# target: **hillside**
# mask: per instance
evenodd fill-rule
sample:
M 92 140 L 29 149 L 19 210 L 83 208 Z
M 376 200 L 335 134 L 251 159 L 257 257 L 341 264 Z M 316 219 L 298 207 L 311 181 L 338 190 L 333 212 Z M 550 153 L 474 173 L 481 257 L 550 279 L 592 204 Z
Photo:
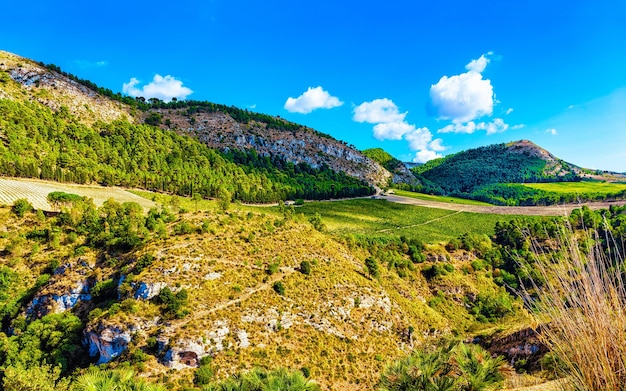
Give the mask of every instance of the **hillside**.
M 371 148 L 363 151 L 363 154 L 377 162 L 390 172 L 393 176 L 390 183 L 398 185 L 403 184 L 411 186 L 415 186 L 419 185 L 419 182 L 413 173 L 409 169 L 406 164 L 395 158 L 381 148 Z
M 478 255 L 492 247 L 485 235 L 466 236 L 463 249 L 426 246 L 414 238 L 348 239 L 327 235 L 315 214 L 306 219 L 290 208 L 258 209 L 207 201 L 184 201 L 198 212 L 186 212 L 172 197 L 161 195 L 153 197 L 166 207 L 152 209 L 146 217 L 134 204 L 109 201 L 97 209 L 87 200 L 68 204 L 60 215 L 48 218 L 30 211 L 21 218 L 7 208 L 0 208 L 0 248 L 5 249 L 0 268 L 3 278 L 0 287 L 0 318 L 7 339 L 0 343 L 0 372 L 7 364 L 2 357 L 11 357 L 12 347 L 27 343 L 23 338 L 41 338 L 46 348 L 22 347 L 24 351 L 62 367 L 63 375 L 91 363 L 129 363 L 145 372 L 144 376 L 168 384 L 169 390 L 191 386 L 193 376 L 210 356 L 216 380 L 256 366 L 268 368 L 304 368 L 326 389 L 357 390 L 373 388 L 384 365 L 443 335 L 465 335 L 505 319 L 516 323 L 521 304 L 513 300 L 486 270 Z M 59 342 L 48 341 L 46 334 L 38 334 L 43 326 L 56 330 Z M 66 351 L 62 362 L 58 352 Z M 39 361 L 28 361 L 27 368 Z
M 7 52 L 0 51 L 0 98 L 44 106 L 56 113 L 64 109 L 77 121 L 89 128 L 101 122 L 126 121 L 134 125 L 148 123 L 198 139 L 209 147 L 221 150 L 255 150 L 257 154 L 297 165 L 303 162 L 315 169 L 329 168 L 336 172 L 343 173 L 372 185 L 386 184 L 391 175 L 377 163 L 346 144 L 314 130 L 274 117 L 207 102 L 185 101 L 166 103 L 157 100 L 133 99 L 99 87 L 89 81 L 64 73 L 54 65 L 43 65 Z
M 430 161 L 424 165 L 414 168 L 414 172 L 424 178 L 445 193 L 470 193 L 481 186 L 497 183 L 511 183 L 579 180 L 580 169 L 557 159 L 551 153 L 526 140 L 505 144 L 497 144 L 468 150 Z
M 425 184 L 418 191 L 437 194 L 452 195 L 479 200 L 502 205 L 539 205 L 573 202 L 582 198 L 580 193 L 556 194 L 526 187 L 520 184 L 529 183 L 573 182 L 584 180 L 605 181 L 623 181 L 626 177 L 620 174 L 584 169 L 559 159 L 546 150 L 527 140 L 521 140 L 515 142 L 486 146 L 468 150 L 430 161 L 423 165 L 412 168 L 413 173 Z M 591 195 L 582 197 L 584 201 L 589 200 L 606 200 L 603 194 L 598 197 Z

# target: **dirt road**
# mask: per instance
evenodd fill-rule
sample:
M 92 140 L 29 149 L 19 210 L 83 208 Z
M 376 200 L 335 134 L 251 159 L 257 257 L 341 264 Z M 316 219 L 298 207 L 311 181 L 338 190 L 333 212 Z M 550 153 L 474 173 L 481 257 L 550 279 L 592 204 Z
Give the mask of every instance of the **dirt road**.
M 607 209 L 612 205 L 625 205 L 626 201 L 612 202 L 593 202 L 581 204 L 556 205 L 552 206 L 493 206 L 471 205 L 458 204 L 423 200 L 390 194 L 385 196 L 378 196 L 377 199 L 385 199 L 390 202 L 426 207 L 456 211 L 461 211 L 477 213 L 495 214 L 516 215 L 556 216 L 565 216 L 570 214 L 572 210 L 585 205 L 594 210 L 603 209 Z

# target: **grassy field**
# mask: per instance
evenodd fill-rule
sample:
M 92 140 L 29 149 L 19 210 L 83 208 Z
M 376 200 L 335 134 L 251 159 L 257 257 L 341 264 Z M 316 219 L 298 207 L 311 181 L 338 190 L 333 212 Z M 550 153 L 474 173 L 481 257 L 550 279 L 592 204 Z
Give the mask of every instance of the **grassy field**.
M 107 200 L 111 198 L 121 203 L 126 202 L 137 202 L 146 211 L 155 204 L 148 199 L 133 194 L 125 189 L 117 187 L 106 187 L 94 185 L 82 185 L 30 179 L 10 178 L 0 178 L 0 205 L 12 205 L 17 199 L 26 198 L 32 205 L 36 209 L 41 209 L 47 211 L 51 211 L 55 209 L 47 202 L 47 195 L 52 192 L 59 191 L 76 194 L 84 197 L 92 198 L 96 206 L 100 206 Z
M 524 184 L 524 185 L 535 189 L 562 194 L 591 194 L 595 193 L 608 194 L 614 194 L 626 190 L 626 184 L 618 183 L 596 182 L 586 182 L 567 182 L 545 183 L 534 183 Z
M 307 217 L 318 213 L 322 216 L 322 220 L 330 233 L 341 235 L 365 235 L 369 237 L 385 237 L 406 235 L 410 237 L 416 237 L 428 243 L 447 241 L 469 232 L 474 233 L 492 235 L 497 221 L 506 221 L 523 216 L 484 214 L 453 211 L 392 203 L 382 200 L 359 199 L 355 200 L 332 202 L 311 202 L 297 208 L 298 213 L 303 212 Z
M 394 189 L 394 193 L 397 195 L 407 197 L 428 201 L 442 202 L 447 203 L 466 205 L 471 205 L 490 206 L 491 204 L 484 202 L 453 197 L 447 196 L 441 196 L 425 194 L 408 191 Z

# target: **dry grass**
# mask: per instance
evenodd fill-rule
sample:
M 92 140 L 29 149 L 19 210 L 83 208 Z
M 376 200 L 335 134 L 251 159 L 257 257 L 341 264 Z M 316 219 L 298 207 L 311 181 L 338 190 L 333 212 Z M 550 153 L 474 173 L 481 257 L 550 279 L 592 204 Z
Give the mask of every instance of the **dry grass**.
M 571 230 L 565 228 L 559 238 L 561 251 L 548 257 L 544 254 L 537 257 L 536 266 L 546 283 L 540 288 L 534 287 L 538 293 L 538 317 L 547 316 L 550 323 L 541 334 L 547 346 L 556 354 L 563 368 L 563 375 L 568 376 L 571 384 L 563 384 L 563 388 L 570 387 L 576 390 L 623 390 L 626 384 L 626 292 L 623 279 L 623 260 L 618 255 L 619 261 L 613 261 L 603 252 L 599 245 L 593 245 L 586 251 L 581 250 L 582 244 L 595 243 L 599 240 L 598 233 L 574 235 Z M 526 293 L 526 299 L 531 300 L 530 296 Z M 612 259 L 617 256 L 613 252 Z

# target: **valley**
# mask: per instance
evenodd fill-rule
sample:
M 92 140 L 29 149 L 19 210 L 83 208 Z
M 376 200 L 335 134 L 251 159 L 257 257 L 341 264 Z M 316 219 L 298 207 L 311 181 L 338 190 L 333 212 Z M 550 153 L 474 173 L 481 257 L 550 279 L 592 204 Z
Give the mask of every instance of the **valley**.
M 582 309 L 571 312 L 569 294 L 590 298 L 617 295 L 593 307 L 621 331 L 622 313 L 610 305 L 626 303 L 622 288 L 610 285 L 622 279 L 626 203 L 622 174 L 588 170 L 563 161 L 526 139 L 457 152 L 410 168 L 380 148 L 363 151 L 323 133 L 278 117 L 211 102 L 136 98 L 115 93 L 57 68 L 0 51 L 0 390 L 86 390 L 110 382 L 130 391 L 132 381 L 146 390 L 200 391 L 257 389 L 398 391 L 419 383 L 456 390 L 518 389 L 572 379 L 582 382 L 576 369 L 600 359 L 579 358 L 578 351 L 590 354 L 594 349 L 571 343 L 594 338 L 568 338 L 566 324 L 577 324 L 576 330 L 601 333 L 609 330 Z M 570 284 L 595 276 L 580 294 Z M 619 332 L 607 339 L 624 345 Z M 580 314 L 574 323 L 566 315 Z

